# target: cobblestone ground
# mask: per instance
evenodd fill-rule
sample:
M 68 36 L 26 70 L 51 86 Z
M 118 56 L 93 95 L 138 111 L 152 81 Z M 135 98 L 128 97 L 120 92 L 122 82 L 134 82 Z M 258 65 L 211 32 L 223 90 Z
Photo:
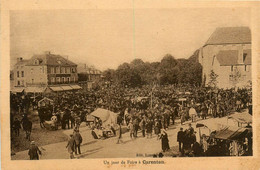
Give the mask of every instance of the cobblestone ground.
M 36 111 L 34 111 L 30 110 L 28 116 L 29 118 L 33 123 L 31 135 L 31 140 L 32 140 L 39 144 L 38 145 L 42 146 L 55 143 L 66 141 L 68 137 L 62 131 L 64 130 L 52 131 L 40 128 L 39 119 Z M 18 136 L 17 137 L 14 133 L 12 136 L 12 152 L 14 153 L 26 150 L 28 149 L 30 145 L 30 141 L 29 141 L 24 137 L 26 137 L 25 133 L 26 132 L 21 129 L 20 130 L 20 135 Z M 17 116 L 20 120 L 21 120 L 21 116 Z
M 114 137 L 102 140 L 103 139 L 95 139 L 92 137 L 90 129 L 88 127 L 84 127 L 80 126 L 80 132 L 83 138 L 83 142 L 81 146 L 81 155 L 76 155 L 75 158 L 77 159 L 92 158 L 123 158 L 148 157 L 152 157 L 152 155 L 161 152 L 161 142 L 155 135 L 150 139 L 145 138 L 141 137 L 141 132 L 138 133 L 139 138 L 132 140 L 129 135 L 129 132 L 124 133 L 122 136 L 122 143 L 117 144 L 117 137 Z M 65 142 L 53 143 L 55 144 L 42 145 L 38 144 L 43 153 L 40 159 L 69 159 L 69 155 L 65 147 L 67 143 L 65 140 Z M 171 125 L 167 131 L 171 150 L 163 154 L 170 157 L 179 155 L 178 149 L 177 138 L 177 133 L 180 127 L 187 128 L 190 121 L 185 123 L 184 125 L 181 125 L 178 119 L 175 125 Z M 204 120 L 199 120 L 195 123 L 192 123 L 192 125 L 195 129 L 195 131 L 199 131 L 194 127 L 196 127 L 196 123 L 221 124 L 227 124 L 227 116 L 222 118 L 211 118 Z M 21 152 L 17 152 L 12 158 L 14 160 L 21 160 L 28 159 L 27 150 Z M 60 130 L 63 134 L 67 136 L 72 133 L 72 130 Z M 229 124 L 233 122 L 229 122 Z

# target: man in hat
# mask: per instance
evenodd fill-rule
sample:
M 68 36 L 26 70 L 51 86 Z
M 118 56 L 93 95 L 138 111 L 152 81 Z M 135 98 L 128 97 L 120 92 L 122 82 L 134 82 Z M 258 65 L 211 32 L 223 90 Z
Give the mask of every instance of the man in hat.
M 183 131 L 183 129 L 181 126 L 180 130 L 177 135 L 177 142 L 179 142 L 179 152 L 183 152 L 183 144 L 184 140 L 183 142 L 184 138 L 184 134 L 185 135 Z
M 80 145 L 82 142 L 82 138 L 81 134 L 80 134 L 78 129 L 75 129 L 73 135 L 73 136 L 75 140 L 75 153 L 77 156 L 77 150 L 79 154 L 81 154 Z
M 41 154 L 41 151 L 39 149 L 37 145 L 36 146 L 34 141 L 31 141 L 31 143 L 28 153 L 29 157 L 30 155 L 30 160 L 39 160 L 39 155 L 38 154 L 42 155 Z

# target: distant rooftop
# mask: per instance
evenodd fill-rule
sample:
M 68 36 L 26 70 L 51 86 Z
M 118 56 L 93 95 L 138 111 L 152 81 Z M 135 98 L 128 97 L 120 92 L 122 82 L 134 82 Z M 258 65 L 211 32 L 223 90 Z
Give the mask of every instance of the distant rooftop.
M 53 54 L 49 52 L 45 52 L 44 54 L 36 55 L 35 55 L 30 59 L 29 60 L 27 64 L 28 65 L 35 65 L 35 61 L 37 60 L 40 62 L 36 65 L 47 65 L 58 66 L 60 65 L 67 66 L 65 65 L 70 66 L 74 66 L 78 65 L 76 64 L 71 61 L 60 55 Z
M 249 28 L 247 27 L 221 27 L 216 29 L 205 44 L 205 46 L 208 45 L 227 44 L 242 44 L 251 43 L 251 32 Z
M 93 66 L 89 66 L 85 64 L 78 64 L 77 71 L 78 69 L 78 73 L 94 74 L 101 74 L 101 71 L 97 69 Z

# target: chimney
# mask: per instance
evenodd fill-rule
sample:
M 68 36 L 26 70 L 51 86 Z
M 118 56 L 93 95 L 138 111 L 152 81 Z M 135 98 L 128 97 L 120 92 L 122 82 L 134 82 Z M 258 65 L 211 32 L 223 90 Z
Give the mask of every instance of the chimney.
M 43 52 L 47 55 L 52 54 L 50 53 L 52 52 L 48 51 Z
M 21 58 L 20 56 L 18 59 L 17 57 L 17 62 L 19 62 L 23 60 L 22 56 Z

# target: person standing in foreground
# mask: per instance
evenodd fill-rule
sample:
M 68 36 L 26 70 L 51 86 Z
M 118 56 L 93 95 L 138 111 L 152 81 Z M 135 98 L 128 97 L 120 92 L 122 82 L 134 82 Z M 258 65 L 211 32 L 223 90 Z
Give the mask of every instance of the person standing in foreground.
M 36 146 L 34 141 L 32 141 L 29 149 L 28 154 L 30 156 L 30 160 L 39 160 L 39 153 L 41 156 L 41 152 L 38 147 L 39 146 Z
M 179 152 L 183 153 L 183 146 L 184 134 L 183 129 L 181 126 L 180 130 L 177 135 L 177 142 L 179 142 Z
M 134 135 L 134 127 L 132 121 L 131 119 L 128 125 L 128 126 L 130 133 L 130 138 L 133 139 Z
M 74 158 L 73 151 L 74 153 L 75 144 L 75 140 L 72 134 L 70 134 L 70 137 L 67 144 L 66 148 L 68 148 L 68 151 L 70 155 L 70 159 L 73 159 Z
M 80 145 L 82 142 L 82 138 L 81 134 L 80 134 L 78 129 L 75 129 L 73 135 L 74 140 L 75 138 L 75 153 L 77 156 L 77 150 L 79 154 L 81 154 Z
M 164 152 L 170 149 L 169 144 L 168 136 L 166 130 L 164 129 L 162 129 L 162 132 L 160 138 L 162 142 L 162 148 L 163 152 Z
M 20 120 L 19 122 L 18 118 L 15 118 L 15 120 L 13 124 L 14 129 L 16 136 L 19 136 L 19 132 L 21 127 Z
M 117 143 L 118 145 L 121 141 L 122 144 L 123 142 L 121 138 L 122 138 L 122 133 L 121 124 L 119 124 L 119 135 Z

